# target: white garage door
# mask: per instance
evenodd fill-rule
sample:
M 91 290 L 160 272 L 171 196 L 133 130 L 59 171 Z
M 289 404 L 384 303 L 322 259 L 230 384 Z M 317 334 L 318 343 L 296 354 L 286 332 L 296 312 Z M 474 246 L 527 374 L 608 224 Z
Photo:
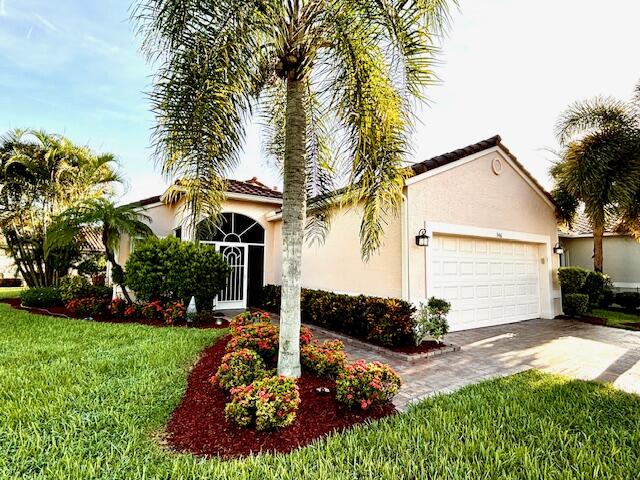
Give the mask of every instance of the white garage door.
M 434 283 L 430 291 L 431 295 L 446 299 L 452 303 L 452 309 L 449 316 L 451 330 L 460 330 L 514 322 L 540 317 L 540 290 L 538 260 L 538 246 L 535 244 L 478 238 L 435 235 L 428 254 L 432 255 L 430 282 Z

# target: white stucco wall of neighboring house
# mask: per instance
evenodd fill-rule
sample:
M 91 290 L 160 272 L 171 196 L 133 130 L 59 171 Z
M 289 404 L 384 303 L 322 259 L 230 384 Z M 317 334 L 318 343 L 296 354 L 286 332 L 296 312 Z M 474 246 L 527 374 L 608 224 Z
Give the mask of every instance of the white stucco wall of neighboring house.
M 429 235 L 448 234 L 491 239 L 500 239 L 533 243 L 537 246 L 541 290 L 542 316 L 552 317 L 561 313 L 560 291 L 556 273 L 560 260 L 551 250 L 558 240 L 555 208 L 547 197 L 498 146 L 410 179 L 406 188 L 407 204 L 407 233 L 409 253 L 405 283 L 405 295 L 416 303 L 430 297 L 429 279 L 430 249 L 414 245 L 414 237 L 425 225 Z M 499 161 L 499 175 L 494 172 L 495 160 Z
M 333 214 L 330 230 L 323 243 L 306 243 L 303 249 L 302 272 L 302 284 L 304 288 L 320 289 L 342 293 L 401 298 L 402 294 L 402 233 L 400 212 L 395 215 L 391 213 L 387 216 L 381 248 L 365 263 L 361 256 L 359 232 L 362 216 L 362 208 L 341 208 Z M 273 253 L 268 283 L 279 284 L 281 279 L 282 223 L 279 218 L 273 221 L 275 228 L 272 245 L 269 250 Z
M 628 236 L 620 235 L 606 235 L 603 240 L 603 271 L 609 276 L 616 287 L 625 288 L 640 288 L 640 243 Z M 565 251 L 564 264 L 568 266 L 578 266 L 586 269 L 593 270 L 593 237 L 569 238 L 565 237 L 560 239 Z

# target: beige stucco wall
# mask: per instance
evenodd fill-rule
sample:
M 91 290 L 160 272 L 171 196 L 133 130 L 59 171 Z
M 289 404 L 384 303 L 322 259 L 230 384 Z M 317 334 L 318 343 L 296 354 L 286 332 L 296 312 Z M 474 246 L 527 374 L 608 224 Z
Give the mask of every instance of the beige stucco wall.
M 557 226 L 554 207 L 543 197 L 538 189 L 528 182 L 502 151 L 495 150 L 468 162 L 461 161 L 451 169 L 442 168 L 440 173 L 430 176 L 425 176 L 424 180 L 412 183 L 407 187 L 409 252 L 408 295 L 413 301 L 422 301 L 428 293 L 426 268 L 428 264 L 428 249 L 416 246 L 413 238 L 426 223 L 428 231 L 436 224 L 458 225 L 486 229 L 485 235 L 495 238 L 501 235 L 506 239 L 510 237 L 509 231 L 546 237 L 548 243 L 540 245 L 541 271 L 546 275 L 542 287 L 547 289 L 553 315 L 561 313 L 559 285 L 557 281 L 558 256 L 551 253 L 550 249 L 557 241 Z M 502 165 L 502 172 L 497 176 L 492 169 L 492 162 L 497 157 Z
M 188 214 L 182 201 L 174 205 L 156 204 L 141 208 L 142 212 L 151 218 L 149 225 L 154 233 L 159 237 L 173 236 L 176 228 L 183 227 L 183 239 L 188 240 L 190 235 L 186 218 Z M 280 206 L 274 202 L 266 202 L 228 199 L 223 203 L 222 212 L 234 212 L 242 214 L 254 219 L 265 228 L 265 269 L 271 263 L 268 245 L 273 245 L 274 224 L 266 219 L 267 214 L 274 212 Z M 120 264 L 124 265 L 130 254 L 131 241 L 127 236 L 123 236 L 120 242 L 118 257 Z
M 603 240 L 603 271 L 610 276 L 614 283 L 635 284 L 640 284 L 640 243 L 627 236 L 606 236 Z M 577 266 L 593 270 L 593 237 L 588 238 L 562 238 L 562 244 L 565 249 L 567 265 Z
M 323 244 L 304 244 L 302 264 L 302 287 L 327 290 L 341 293 L 358 294 L 399 298 L 402 294 L 402 273 L 401 220 L 399 215 L 388 215 L 384 233 L 383 244 L 377 253 L 370 258 L 368 262 L 363 262 L 360 253 L 359 231 L 362 215 L 362 208 L 340 209 L 333 217 L 330 231 Z M 269 269 L 270 275 L 267 279 L 268 283 L 280 283 L 282 271 L 281 266 L 281 221 L 274 222 L 276 227 L 271 250 L 274 254 Z

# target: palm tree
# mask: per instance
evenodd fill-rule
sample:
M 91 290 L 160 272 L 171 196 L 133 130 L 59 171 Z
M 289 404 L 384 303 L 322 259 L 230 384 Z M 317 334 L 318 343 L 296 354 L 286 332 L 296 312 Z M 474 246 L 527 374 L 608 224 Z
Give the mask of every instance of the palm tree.
M 219 214 L 226 178 L 238 161 L 245 133 L 245 123 L 254 110 L 259 111 L 269 134 L 267 151 L 276 155 L 283 172 L 283 264 L 278 373 L 296 377 L 300 374 L 299 352 L 301 256 L 305 227 L 326 229 L 331 206 L 337 203 L 361 207 L 363 216 L 360 231 L 362 256 L 366 260 L 380 246 L 386 216 L 396 214 L 401 203 L 404 179 L 410 173 L 403 166 L 413 119 L 411 114 L 414 100 L 423 98 L 423 87 L 435 81 L 432 69 L 438 42 L 449 23 L 448 0 L 216 0 L 189 2 L 182 0 L 139 0 L 133 15 L 143 36 L 143 49 L 151 60 L 161 62 L 150 99 L 157 116 L 155 143 L 165 174 L 182 179 L 180 189 L 193 220 Z M 347 188 L 332 195 L 334 174 L 345 173 Z M 307 220 L 307 193 L 320 193 Z
M 23 130 L 17 129 L 9 132 L 0 139 L 0 229 L 6 241 L 8 252 L 22 276 L 30 287 L 42 287 L 55 284 L 59 277 L 66 274 L 78 252 L 77 246 L 71 243 L 58 248 L 55 254 L 45 258 L 43 247 L 46 230 L 54 217 L 77 202 L 111 193 L 113 184 L 121 180 L 115 168 L 115 160 L 112 154 L 96 154 L 87 148 L 75 145 L 65 137 L 35 130 Z
M 124 273 L 123 269 L 116 260 L 115 252 L 123 235 L 127 235 L 131 238 L 152 236 L 153 232 L 148 225 L 150 218 L 137 210 L 135 204 L 117 206 L 112 202 L 104 198 L 94 198 L 86 201 L 74 207 L 69 208 L 56 218 L 54 222 L 47 231 L 45 246 L 45 254 L 52 250 L 68 243 L 79 236 L 86 227 L 100 227 L 102 231 L 101 239 L 105 249 L 106 260 L 112 265 L 112 278 L 115 283 L 120 286 L 127 301 L 131 304 L 131 299 L 124 283 Z
M 619 228 L 639 237 L 640 202 L 640 82 L 636 88 L 637 93 L 632 102 L 626 103 L 610 97 L 600 97 L 572 104 L 557 122 L 556 134 L 561 146 L 560 160 L 552 167 L 551 173 L 556 183 L 554 195 L 560 206 L 563 219 L 570 224 L 578 208 L 582 207 L 592 226 L 594 241 L 594 271 L 603 272 L 603 237 L 606 226 L 610 221 L 618 221 Z

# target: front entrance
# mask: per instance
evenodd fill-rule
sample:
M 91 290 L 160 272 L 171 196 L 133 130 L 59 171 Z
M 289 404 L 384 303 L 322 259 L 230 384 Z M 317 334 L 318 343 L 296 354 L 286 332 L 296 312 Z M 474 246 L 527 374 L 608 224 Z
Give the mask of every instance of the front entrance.
M 248 256 L 247 252 L 248 246 L 243 244 L 225 243 L 214 243 L 216 249 L 224 258 L 230 267 L 231 271 L 224 289 L 218 294 L 216 303 L 218 309 L 239 309 L 246 308 L 247 304 L 247 298 Z
M 221 214 L 220 221 L 216 224 L 207 220 L 201 222 L 198 228 L 198 237 L 201 243 L 212 244 L 225 259 L 230 266 L 231 272 L 227 280 L 227 284 L 218 294 L 215 301 L 216 308 L 221 310 L 230 309 L 241 309 L 258 304 L 263 285 L 264 267 L 264 229 L 258 222 L 247 216 L 238 213 L 230 212 Z

